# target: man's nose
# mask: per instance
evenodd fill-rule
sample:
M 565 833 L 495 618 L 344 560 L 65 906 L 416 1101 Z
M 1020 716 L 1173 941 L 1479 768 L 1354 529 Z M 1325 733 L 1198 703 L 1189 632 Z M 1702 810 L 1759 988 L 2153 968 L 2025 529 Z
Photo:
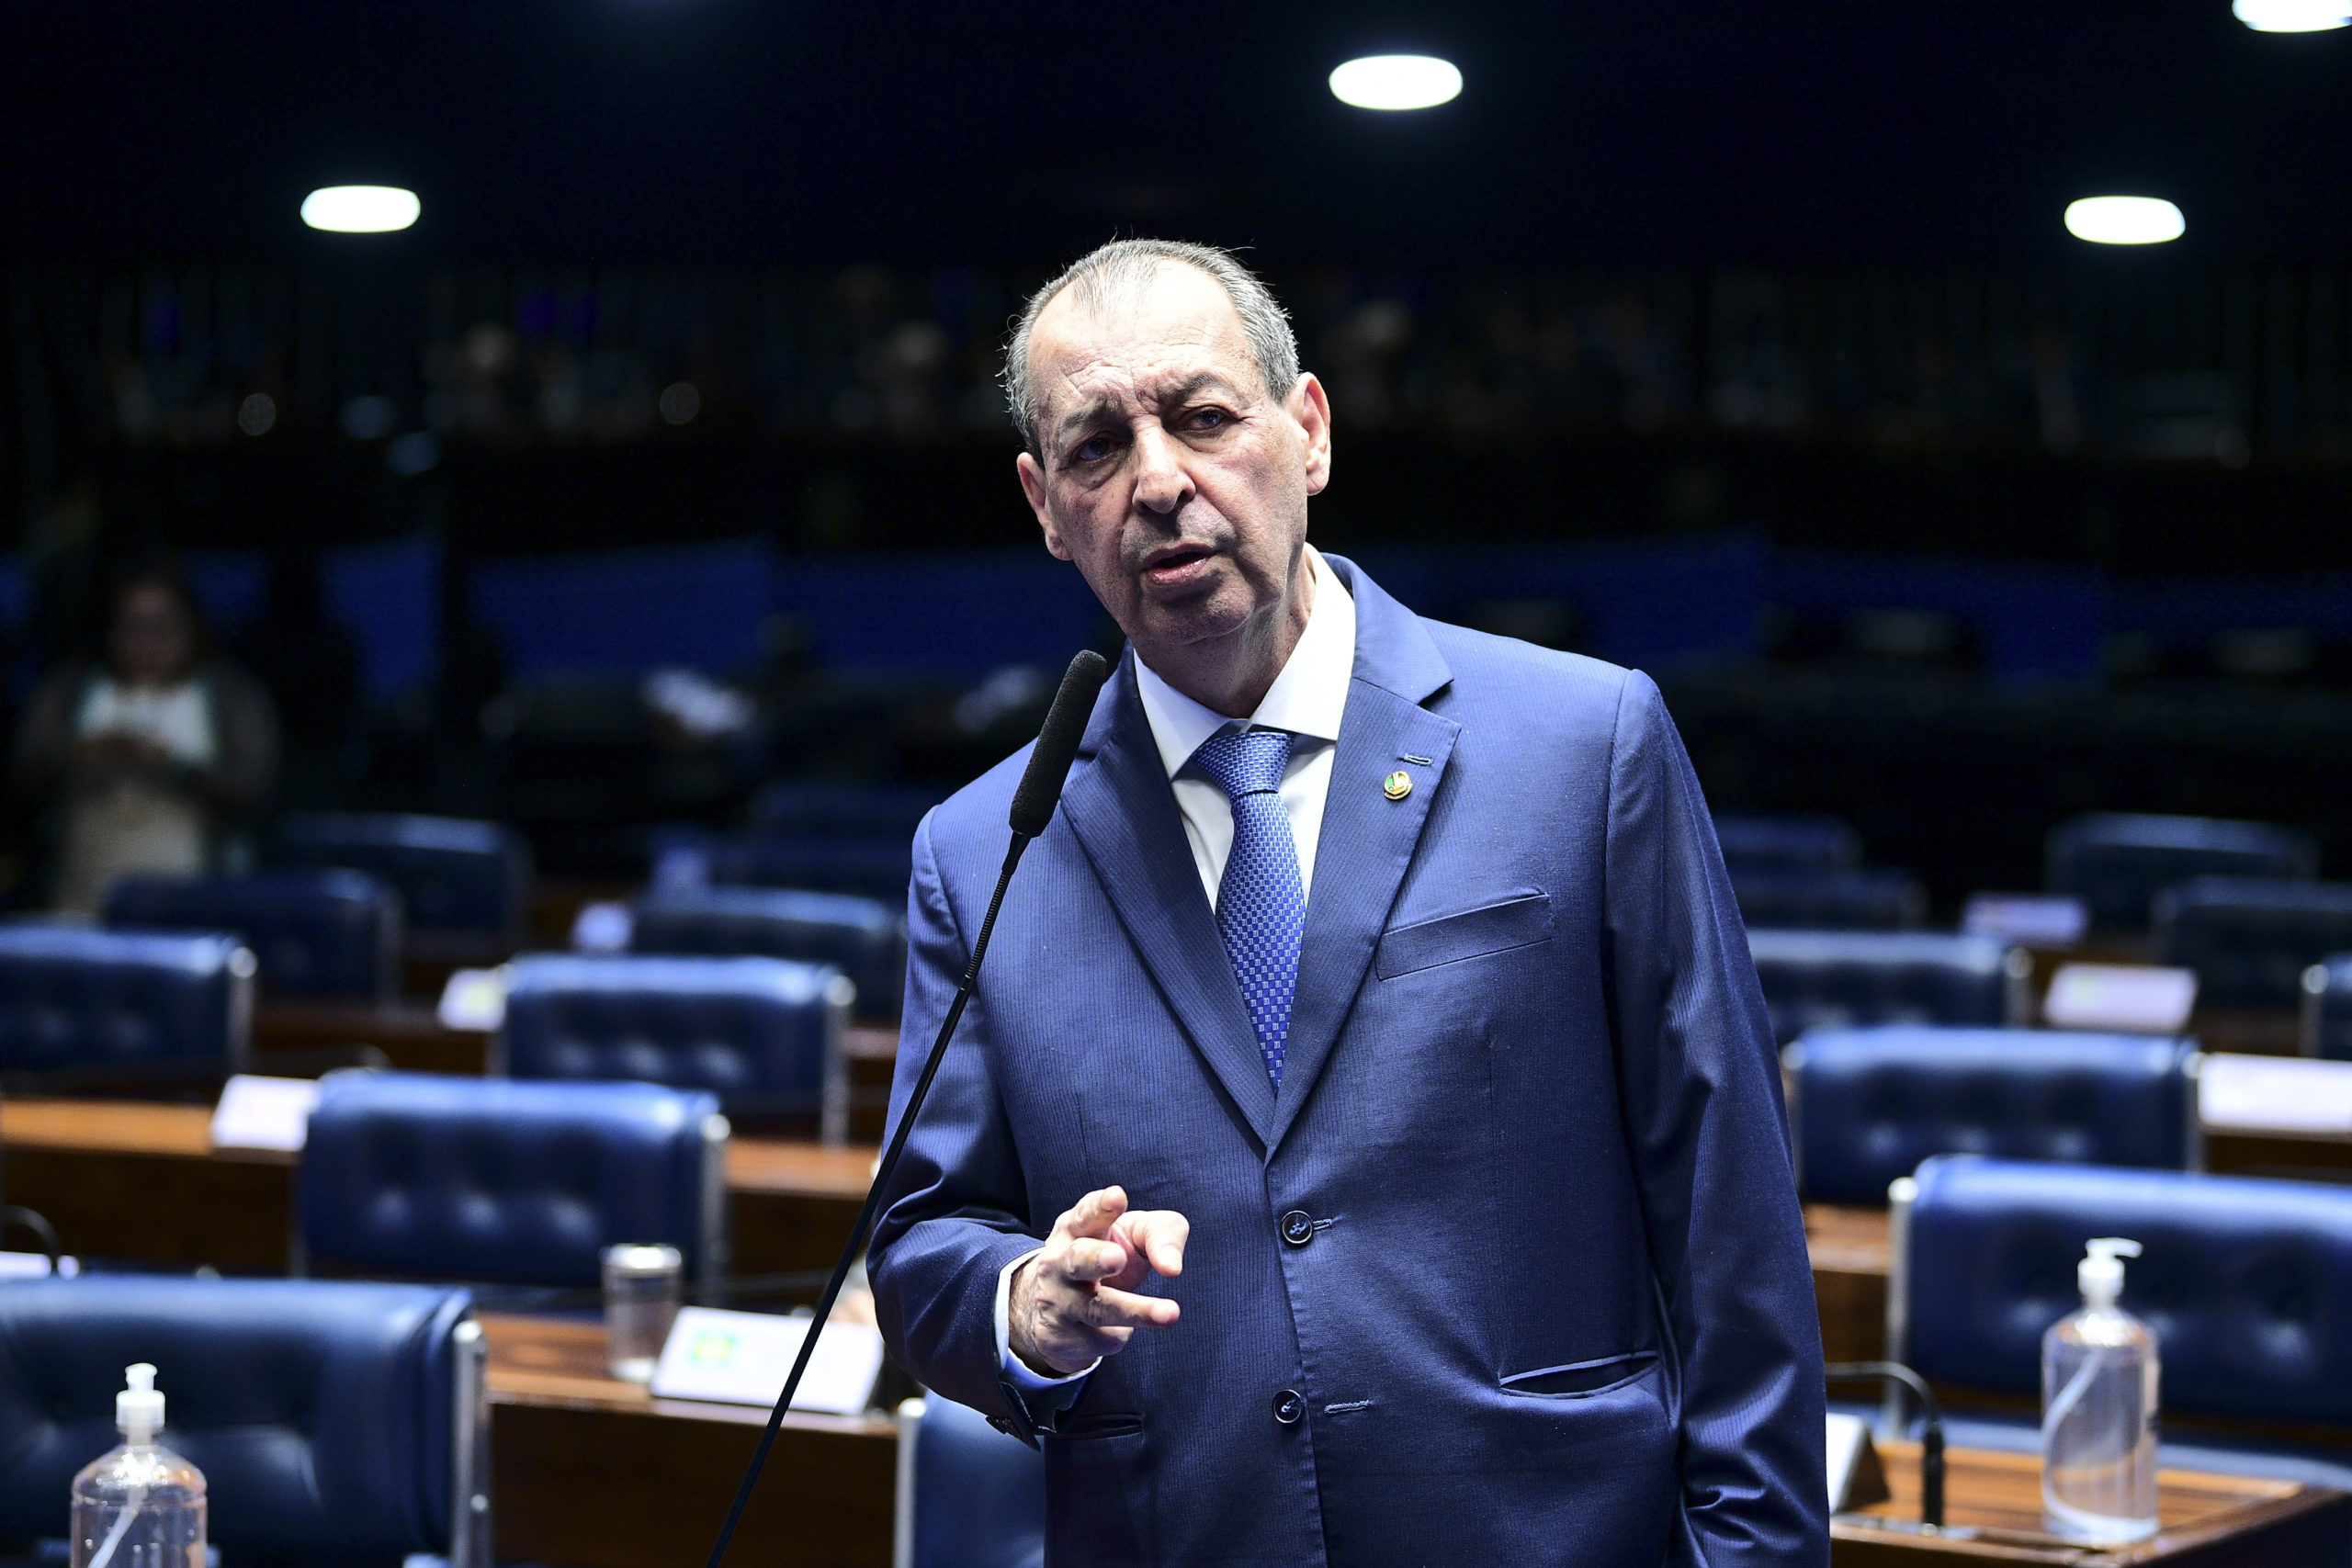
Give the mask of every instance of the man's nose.
M 1153 426 L 1143 431 L 1136 439 L 1134 502 L 1139 508 L 1163 514 L 1172 513 L 1189 501 L 1194 491 L 1176 444 L 1162 431 Z

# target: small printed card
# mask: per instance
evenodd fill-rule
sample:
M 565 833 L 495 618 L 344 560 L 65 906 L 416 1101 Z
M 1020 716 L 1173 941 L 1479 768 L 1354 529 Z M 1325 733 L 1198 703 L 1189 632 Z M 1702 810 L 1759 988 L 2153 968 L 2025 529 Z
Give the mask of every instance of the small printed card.
M 2197 975 L 2188 969 L 2144 966 L 2068 964 L 2057 969 L 2042 1009 L 2045 1022 L 2058 1028 L 2176 1034 L 2186 1027 L 2197 995 Z
M 2032 950 L 2067 951 L 2080 944 L 2088 926 L 2087 906 L 2082 899 L 2069 896 L 1984 893 L 1971 896 L 1965 907 L 1962 927 L 1966 933 L 1989 935 Z
M 210 1135 L 214 1147 L 299 1152 L 305 1146 L 308 1116 L 319 1100 L 321 1086 L 316 1080 L 240 1075 L 232 1076 L 224 1086 L 211 1122 Z
M 650 1387 L 656 1396 L 772 1406 L 779 1394 L 813 1319 L 689 1306 L 681 1309 L 658 1361 Z M 879 1331 L 872 1326 L 837 1321 L 826 1326 L 794 1399 L 793 1409 L 854 1415 L 865 1410 L 882 1366 L 883 1346 Z
M 442 1027 L 454 1031 L 496 1032 L 503 1024 L 508 976 L 504 969 L 460 969 L 451 973 L 437 1005 L 437 1018 Z
M 2207 1056 L 2199 1083 L 2199 1120 L 2209 1127 L 2253 1132 L 2352 1135 L 2352 1062 L 2219 1054 Z

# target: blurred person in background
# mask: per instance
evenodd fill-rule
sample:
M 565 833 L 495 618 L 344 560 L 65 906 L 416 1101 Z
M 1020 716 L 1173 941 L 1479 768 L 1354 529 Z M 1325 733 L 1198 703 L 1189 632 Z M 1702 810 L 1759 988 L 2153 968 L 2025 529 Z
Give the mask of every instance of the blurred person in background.
M 50 673 L 34 694 L 17 741 L 17 781 L 28 796 L 55 808 L 53 906 L 61 912 L 95 917 L 112 878 L 130 873 L 198 874 L 245 859 L 239 831 L 273 791 L 278 765 L 277 723 L 269 697 L 254 681 L 209 654 L 201 615 L 183 577 L 167 560 L 148 559 L 119 576 L 107 597 L 103 659 L 69 664 Z

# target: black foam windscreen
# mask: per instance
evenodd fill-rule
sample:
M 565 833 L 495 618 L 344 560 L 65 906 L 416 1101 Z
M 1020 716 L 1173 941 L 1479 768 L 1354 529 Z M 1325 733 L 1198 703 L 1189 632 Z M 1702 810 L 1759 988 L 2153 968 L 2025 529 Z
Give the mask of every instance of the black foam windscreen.
M 1068 666 L 1012 804 L 1009 821 L 1012 832 L 1033 839 L 1046 831 L 1098 694 L 1111 670 L 1103 656 L 1089 649 L 1077 654 Z

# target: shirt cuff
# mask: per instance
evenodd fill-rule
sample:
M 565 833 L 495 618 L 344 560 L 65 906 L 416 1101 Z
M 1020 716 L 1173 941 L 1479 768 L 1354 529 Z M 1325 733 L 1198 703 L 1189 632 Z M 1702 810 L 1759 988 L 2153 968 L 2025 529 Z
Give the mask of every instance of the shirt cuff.
M 994 1336 L 1001 1370 L 1012 1385 L 1026 1398 L 1058 1395 L 1059 1399 L 1046 1399 L 1048 1404 L 1067 1404 L 1079 1391 L 1079 1385 L 1101 1365 L 1100 1358 L 1079 1371 L 1057 1379 L 1037 1373 L 1011 1350 L 1009 1341 L 1009 1295 L 1012 1279 L 1020 1267 L 1039 1254 L 1041 1247 L 1014 1258 L 1001 1269 L 994 1299 Z

